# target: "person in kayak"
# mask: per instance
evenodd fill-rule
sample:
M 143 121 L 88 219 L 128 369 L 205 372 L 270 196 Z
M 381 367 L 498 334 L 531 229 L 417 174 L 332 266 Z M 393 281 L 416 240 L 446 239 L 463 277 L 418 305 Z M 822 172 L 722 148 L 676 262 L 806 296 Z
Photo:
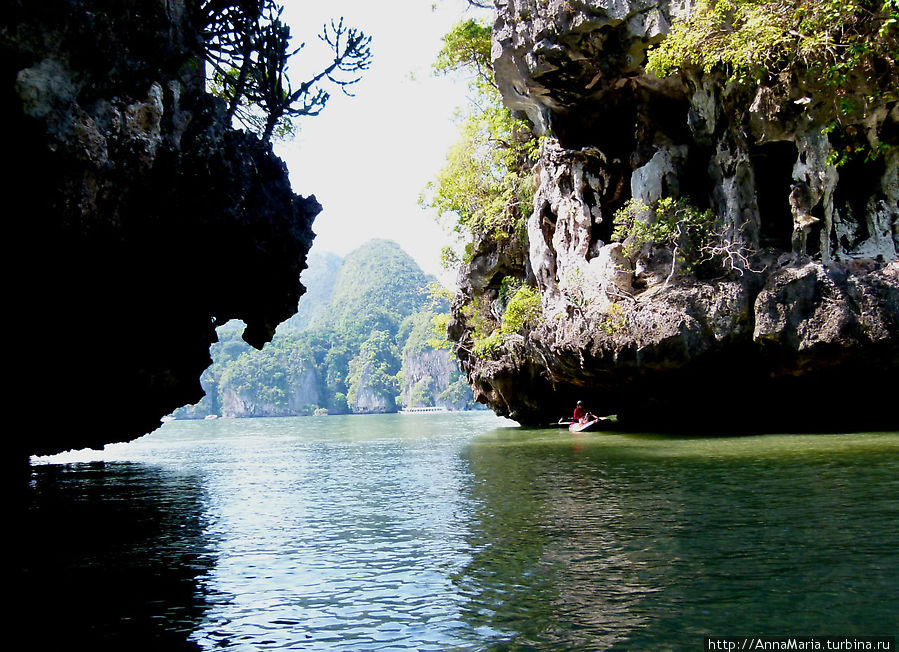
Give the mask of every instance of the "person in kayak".
M 596 419 L 597 417 L 585 409 L 583 401 L 578 400 L 573 415 L 573 420 L 582 423 Z

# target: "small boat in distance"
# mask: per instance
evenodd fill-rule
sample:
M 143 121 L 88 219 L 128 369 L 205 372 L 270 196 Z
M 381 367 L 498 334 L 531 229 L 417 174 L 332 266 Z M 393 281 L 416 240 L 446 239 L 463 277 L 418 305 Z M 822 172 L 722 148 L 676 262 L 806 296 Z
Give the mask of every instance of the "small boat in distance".
M 399 414 L 411 414 L 434 413 L 445 413 L 450 411 L 445 407 L 407 407 L 399 410 Z

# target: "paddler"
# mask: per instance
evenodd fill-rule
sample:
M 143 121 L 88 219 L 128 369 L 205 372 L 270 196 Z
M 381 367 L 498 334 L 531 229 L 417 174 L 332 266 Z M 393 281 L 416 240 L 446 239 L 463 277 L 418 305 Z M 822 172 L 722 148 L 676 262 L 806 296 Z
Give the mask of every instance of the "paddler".
M 592 420 L 594 420 L 598 417 L 587 411 L 582 400 L 578 400 L 573 415 L 573 420 L 582 423 Z

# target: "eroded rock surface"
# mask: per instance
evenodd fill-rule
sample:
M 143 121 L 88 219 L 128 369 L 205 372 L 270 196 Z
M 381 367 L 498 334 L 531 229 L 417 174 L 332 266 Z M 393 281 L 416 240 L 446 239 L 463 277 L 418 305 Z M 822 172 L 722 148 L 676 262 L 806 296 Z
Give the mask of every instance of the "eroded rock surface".
M 857 427 L 863 422 L 899 426 L 892 404 L 899 354 L 899 107 L 886 100 L 856 119 L 859 139 L 886 144 L 883 155 L 871 161 L 859 157 L 837 168 L 824 126 L 826 97 L 797 78 L 774 79 L 756 89 L 739 89 L 699 70 L 660 80 L 644 70 L 646 53 L 694 3 L 662 0 L 499 0 L 492 53 L 497 80 L 506 105 L 526 116 L 547 141 L 536 169 L 537 188 L 518 267 L 514 253 L 506 253 L 504 266 L 496 266 L 489 243 L 479 242 L 470 266 L 464 270 L 450 333 L 479 400 L 522 423 L 538 424 L 568 413 L 580 398 L 594 411 L 651 427 Z M 635 249 L 612 242 L 613 216 L 631 198 L 650 204 L 664 197 L 683 198 L 715 213 L 726 247 L 723 268 L 714 273 L 686 270 L 668 247 L 646 245 Z M 475 355 L 469 315 L 480 296 L 494 300 L 504 275 L 535 285 L 542 297 L 542 325 L 507 337 L 501 350 L 493 355 Z
M 6 315 L 13 335 L 6 341 L 17 349 L 11 375 L 17 387 L 14 411 L 32 418 L 28 429 L 13 436 L 17 456 L 48 453 L 130 439 L 155 429 L 164 415 L 203 396 L 198 378 L 209 362 L 209 346 L 216 338 L 214 326 L 234 317 L 247 321 L 246 340 L 257 347 L 270 339 L 276 325 L 295 311 L 301 288 L 297 280 L 312 240 L 311 221 L 321 208 L 313 198 L 304 199 L 291 192 L 285 167 L 268 145 L 227 125 L 221 102 L 204 93 L 200 36 L 195 21 L 196 3 L 185 0 L 103 2 L 99 0 L 32 2 L 6 2 L 0 36 L 3 77 L 2 119 L 7 135 L 4 193 L 7 248 L 16 261 L 6 273 L 13 297 Z

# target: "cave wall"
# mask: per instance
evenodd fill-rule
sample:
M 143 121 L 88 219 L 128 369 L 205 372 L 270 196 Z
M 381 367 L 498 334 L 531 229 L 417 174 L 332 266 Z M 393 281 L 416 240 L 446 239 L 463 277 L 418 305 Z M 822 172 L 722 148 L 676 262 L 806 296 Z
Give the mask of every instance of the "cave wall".
M 694 71 L 662 79 L 644 72 L 646 53 L 694 3 L 663 0 L 597 0 L 589 2 L 562 0 L 510 0 L 497 2 L 493 55 L 496 77 L 506 105 L 530 118 L 536 133 L 549 134 L 555 148 L 543 158 L 558 158 L 560 151 L 574 158 L 589 152 L 598 153 L 604 161 L 590 176 L 604 178 L 591 221 L 598 228 L 608 225 L 614 212 L 630 197 L 652 200 L 664 196 L 687 196 L 700 207 L 712 206 L 727 226 L 747 241 L 758 245 L 762 226 L 759 203 L 764 204 L 767 220 L 778 220 L 769 213 L 771 203 L 782 205 L 797 184 L 807 191 L 808 212 L 822 216 L 813 241 L 823 263 L 867 257 L 887 262 L 899 258 L 899 153 L 896 149 L 899 110 L 894 99 L 868 105 L 862 114 L 840 118 L 847 133 L 858 133 L 859 144 L 878 141 L 892 147 L 876 161 L 857 158 L 837 167 L 832 161 L 833 146 L 822 130 L 828 118 L 824 111 L 831 98 L 796 75 L 746 90 L 724 82 L 720 76 Z M 777 151 L 776 170 L 772 170 L 765 152 Z M 572 201 L 590 203 L 575 187 Z M 545 195 L 559 194 L 543 182 Z M 858 87 L 850 92 L 863 96 L 866 88 Z M 772 184 L 782 196 L 771 199 Z
M 844 117 L 845 129 L 862 143 L 880 141 L 887 146 L 880 158 L 835 165 L 834 147 L 825 131 L 828 97 L 795 75 L 776 78 L 754 88 L 739 88 L 713 73 L 691 70 L 661 80 L 645 71 L 646 53 L 697 3 L 687 0 L 497 0 L 492 53 L 496 79 L 506 105 L 529 121 L 546 140 L 536 171 L 537 185 L 533 209 L 527 224 L 526 265 L 508 275 L 531 280 L 542 295 L 543 325 L 507 339 L 503 351 L 493 356 L 475 356 L 464 307 L 476 301 L 483 281 L 477 251 L 491 249 L 482 242 L 463 273 L 450 333 L 478 400 L 523 423 L 539 423 L 569 412 L 576 399 L 587 399 L 593 410 L 647 424 L 694 423 L 697 410 L 719 425 L 733 420 L 735 397 L 746 403 L 765 397 L 765 410 L 742 421 L 787 423 L 815 428 L 834 422 L 831 415 L 793 408 L 838 393 L 851 414 L 899 426 L 887 399 L 899 364 L 899 143 L 899 105 L 888 98 L 855 118 Z M 669 249 L 647 246 L 632 254 L 611 240 L 614 213 L 633 197 L 649 204 L 663 197 L 686 198 L 699 209 L 712 209 L 729 251 L 744 256 L 726 274 L 701 276 L 681 270 Z M 846 92 L 864 95 L 863 85 Z
M 6 258 L 11 300 L 7 314 L 8 342 L 15 349 L 11 370 L 15 385 L 14 410 L 33 420 L 9 437 L 17 457 L 128 440 L 156 429 L 162 416 L 203 396 L 198 377 L 210 362 L 209 345 L 216 339 L 215 326 L 235 317 L 248 323 L 244 338 L 257 348 L 270 339 L 276 326 L 294 312 L 302 289 L 298 279 L 313 238 L 311 224 L 320 207 L 313 197 L 305 199 L 291 192 L 286 167 L 267 144 L 226 124 L 223 102 L 204 93 L 201 43 L 194 0 L 53 0 L 39 3 L 16 0 L 6 3 L 0 38 L 3 122 L 6 132 L 8 170 L 3 176 Z

